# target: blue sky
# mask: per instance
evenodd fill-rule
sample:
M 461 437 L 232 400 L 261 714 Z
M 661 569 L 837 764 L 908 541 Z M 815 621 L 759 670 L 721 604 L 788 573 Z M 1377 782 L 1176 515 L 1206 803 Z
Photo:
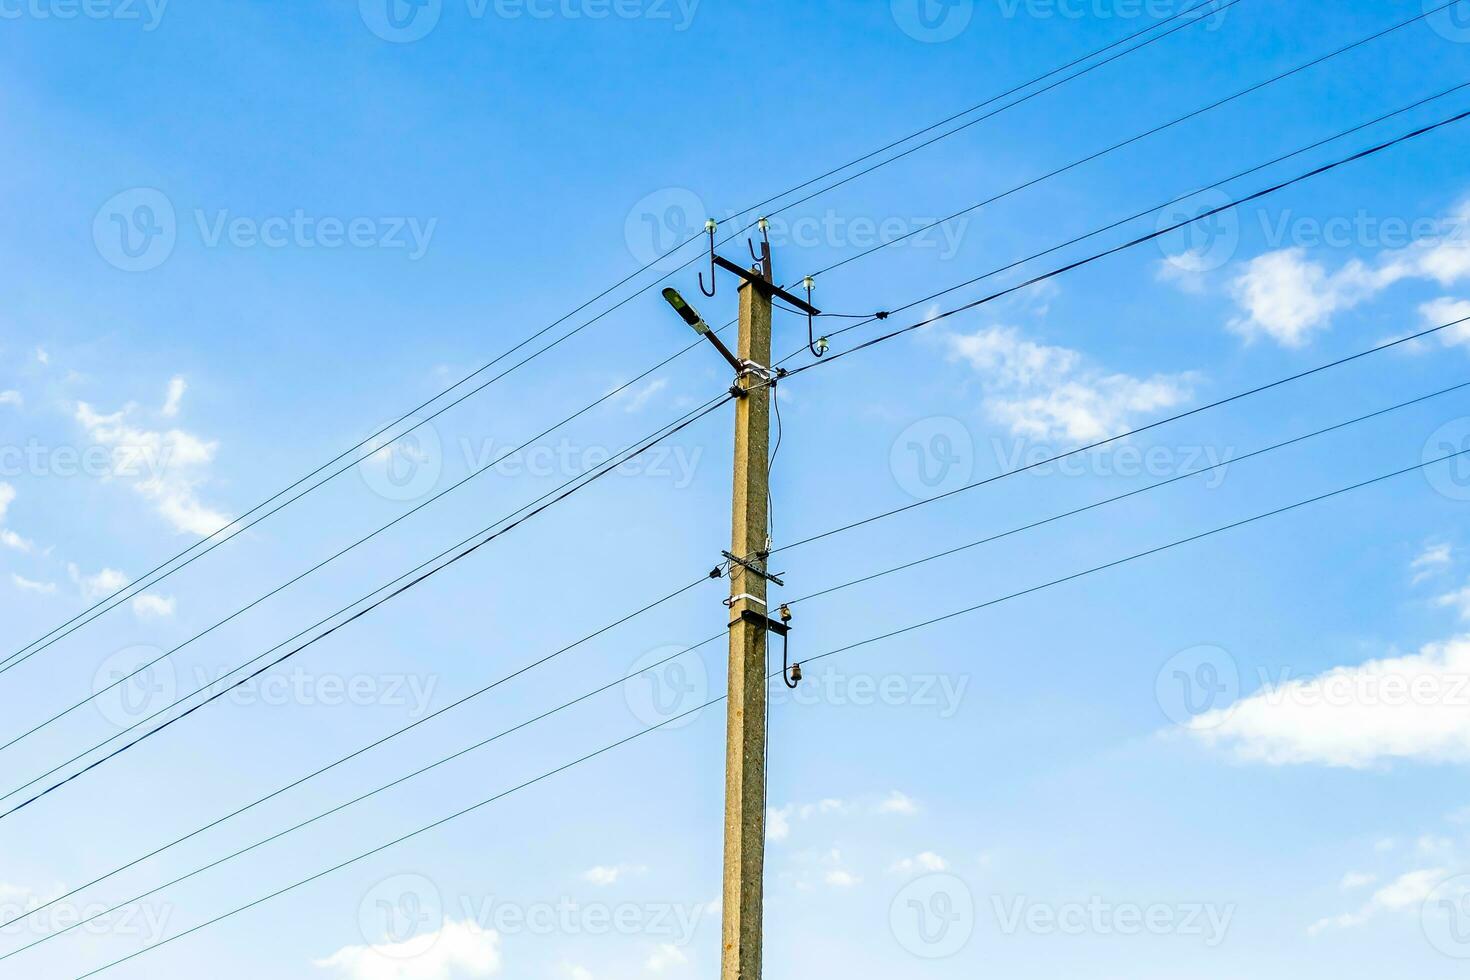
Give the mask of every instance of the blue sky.
M 9 654 L 637 270 L 676 239 L 1179 11 L 1168 1 L 721 4 L 706 0 L 305 4 L 0 3 L 7 220 L 0 236 L 0 600 Z M 1470 595 L 1464 471 L 1446 464 L 818 662 L 795 697 L 776 685 L 772 707 L 767 974 L 952 977 L 1451 977 L 1470 954 L 1470 800 L 1457 779 L 1469 759 Z M 779 546 L 1470 314 L 1464 123 L 781 384 L 782 444 L 771 483 Z M 0 823 L 0 905 L 5 921 L 377 739 L 701 576 L 727 546 L 731 419 L 727 407 L 242 689 Z M 718 706 L 102 975 L 414 979 L 707 977 L 718 969 L 724 714 Z M 1219 462 L 1210 473 L 797 606 L 792 653 L 812 656 L 1464 448 L 1470 407 L 1462 390 L 1233 466 L 1234 457 L 1464 382 L 1469 331 L 1452 330 L 776 557 L 789 599 Z M 395 518 L 688 344 L 690 335 L 648 289 L 551 351 L 0 678 L 5 742 Z M 792 282 L 1424 11 L 1419 0 L 1302 4 L 1243 0 L 1214 17 L 777 216 L 772 229 L 778 279 Z M 1470 28 L 1441 14 L 818 278 L 817 303 L 840 313 L 893 309 L 1469 81 Z M 7 791 L 262 653 L 721 392 L 730 381 L 714 353 L 696 349 L 165 661 L 2 752 Z M 723 694 L 724 650 L 718 642 L 154 897 L 129 913 L 0 961 L 5 977 L 77 977 Z M 0 932 L 1 955 L 721 632 L 723 582 L 709 582 L 326 775 Z M 1190 215 L 1466 109 L 1463 90 L 1170 209 Z M 898 316 L 901 326 L 1161 225 L 1156 214 Z M 716 324 L 734 316 L 734 283 L 699 298 L 694 264 L 671 279 Z M 656 279 L 647 274 L 545 335 L 550 341 Z M 777 350 L 803 346 L 801 319 L 780 314 Z M 871 323 L 833 339 L 837 351 L 879 332 Z

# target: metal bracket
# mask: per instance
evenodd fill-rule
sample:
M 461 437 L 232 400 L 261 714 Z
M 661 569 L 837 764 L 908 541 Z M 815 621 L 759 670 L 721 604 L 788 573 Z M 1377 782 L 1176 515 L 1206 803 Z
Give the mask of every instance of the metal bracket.
M 732 620 L 728 626 L 732 627 L 738 622 L 743 621 L 759 626 L 763 626 L 769 631 L 784 637 L 789 633 L 789 626 L 783 623 L 778 622 L 758 613 L 746 609 L 737 620 Z
M 767 572 L 753 563 L 738 557 L 728 551 L 722 551 L 721 554 L 732 563 L 740 566 L 747 571 L 775 584 L 785 587 L 784 581 L 776 575 Z
M 763 381 L 769 382 L 774 380 L 774 374 L 772 370 L 749 360 L 742 360 L 738 377 L 743 377 L 747 375 L 753 375 Z
M 738 276 L 768 296 L 779 297 L 799 310 L 814 316 L 820 315 L 821 311 L 808 302 L 794 295 L 757 274 L 738 265 L 720 256 L 714 255 L 714 264 Z

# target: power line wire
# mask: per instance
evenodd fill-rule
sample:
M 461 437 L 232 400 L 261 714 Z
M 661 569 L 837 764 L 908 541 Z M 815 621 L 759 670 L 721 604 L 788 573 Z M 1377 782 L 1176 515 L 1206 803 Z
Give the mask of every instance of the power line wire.
M 103 874 L 15 917 L 0 924 L 0 931 L 55 905 L 227 822 L 397 738 L 490 692 L 635 618 L 684 594 L 704 582 L 712 580 L 712 576 L 706 575 L 516 670 L 497 679 L 414 721 L 233 810 L 181 836 Z M 726 634 L 721 633 L 684 650 L 675 656 L 697 648 Z M 662 661 L 646 669 L 652 670 L 668 661 Z
M 1396 478 L 1470 453 L 1470 448 L 1398 470 L 1140 552 L 1023 590 L 849 644 L 806 659 L 805 664 L 822 661 L 863 647 L 938 624 L 1176 548 Z M 444 825 L 679 721 L 693 716 L 726 699 L 721 696 L 592 752 L 504 791 L 243 905 L 81 975 L 77 980 L 85 980 L 242 913 Z M 769 673 L 768 682 L 778 675 Z
M 948 557 L 1138 496 L 1199 476 L 1219 470 L 1330 434 L 1470 387 L 1468 381 L 1445 388 L 1256 450 L 1241 456 L 1185 472 L 1135 489 L 991 535 L 826 588 L 786 602 L 791 606 L 914 568 L 932 561 Z
M 1225 97 L 1078 159 L 1063 166 L 926 225 L 914 229 L 898 237 L 841 260 L 810 275 L 817 277 L 994 203 L 1012 195 L 1168 130 L 1302 73 L 1405 28 L 1438 11 L 1429 11 L 1367 36 L 1245 88 Z
M 1048 458 L 1008 470 L 942 493 L 823 531 L 775 549 L 771 553 L 787 551 L 880 521 L 1028 471 L 1032 471 L 1175 422 L 1230 404 L 1422 339 L 1445 330 L 1470 322 L 1470 316 L 1427 329 L 1337 359 L 1274 381 L 1257 386 L 1214 401 L 1054 455 Z
M 1131 498 L 1312 440 L 1470 387 L 1467 381 L 1258 449 L 1244 455 L 1187 472 L 1018 527 L 853 579 L 789 601 L 788 605 L 797 605 L 913 568 Z M 439 767 L 661 667 L 722 637 L 724 632 L 706 638 L 636 672 L 606 684 L 520 724 L 500 732 L 294 825 L 57 931 L 0 956 L 4 960 L 94 921 L 275 841 Z M 309 779 L 305 778 L 150 853 L 9 920 L 0 923 L 0 931 L 37 914 L 214 826 Z M 499 681 L 492 688 L 522 674 L 570 648 L 565 648 Z M 707 578 L 703 578 L 653 604 L 682 594 Z M 352 758 L 377 745 L 380 741 L 345 758 Z M 452 705 L 435 713 L 440 714 L 457 706 Z M 488 686 L 470 697 L 492 689 Z
M 874 346 L 974 308 L 1151 241 L 1213 216 L 1270 195 L 1305 181 L 1385 151 L 1408 141 L 1470 118 L 1470 111 L 1466 111 L 1402 135 L 1228 203 L 1205 211 L 1196 216 L 1068 264 L 948 311 L 937 314 L 909 326 L 875 337 L 847 350 L 834 352 L 820 360 L 807 363 L 787 373 L 794 375 L 818 366 L 829 365 L 848 355 Z
M 733 397 L 727 394 L 692 412 L 682 421 L 642 445 L 620 460 L 615 456 L 588 474 L 579 475 L 541 498 L 544 502 L 511 522 L 488 533 L 478 541 L 458 552 L 442 563 L 418 575 L 292 649 L 156 727 L 61 779 L 0 814 L 0 822 L 131 749 L 269 670 L 468 556 L 497 538 L 582 489 L 722 406 Z M 0 797 L 5 800 L 114 740 L 116 735 L 76 757 Z M 197 694 L 197 690 L 171 706 Z M 370 595 L 389 587 L 385 585 Z
M 1184 201 L 1208 190 L 1212 190 L 1329 144 L 1470 87 L 1470 82 L 1464 82 L 1295 150 L 1153 206 L 997 268 L 978 276 L 875 316 L 858 317 L 862 322 L 840 328 L 826 335 L 830 339 L 871 323 L 905 311 L 1059 251 Z M 800 352 L 796 351 L 782 361 L 789 360 Z
M 6 750 L 112 690 L 124 684 L 245 613 L 381 534 L 518 453 L 621 393 L 702 342 L 695 342 L 510 450 L 362 537 L 260 596 L 182 642 L 66 708 L 59 711 L 0 745 L 0 751 Z
M 348 464 L 279 506 L 241 526 L 233 533 L 222 538 L 218 537 L 240 522 L 301 485 L 358 450 L 372 444 L 391 429 L 408 420 L 417 413 L 468 382 L 528 343 L 580 313 L 701 237 L 701 233 L 696 233 L 564 316 L 526 338 L 460 380 L 409 411 L 365 439 L 344 451 L 288 486 L 255 505 L 240 516 L 151 569 L 143 575 L 95 603 L 61 624 L 0 660 L 0 674 L 8 670 L 12 659 L 41 644 L 33 653 L 48 647 L 127 601 L 131 596 L 154 585 L 190 564 L 196 559 L 234 537 L 238 532 L 265 519 L 319 487 L 357 464 L 358 460 Z M 857 164 L 963 116 L 1009 96 L 1148 33 L 1180 17 L 1217 4 L 1219 0 L 1203 0 L 1195 7 L 1182 10 L 1167 18 L 1045 73 L 959 113 L 841 166 L 735 214 L 737 217 L 757 209 Z M 392 441 L 401 438 L 418 427 L 483 390 L 524 364 L 542 355 L 623 306 L 652 286 L 665 281 L 672 276 L 671 272 L 654 282 L 642 287 L 619 302 L 535 353 L 507 371 L 463 395 L 394 436 Z M 909 155 L 1008 109 L 1027 100 L 1022 99 L 918 146 L 906 150 L 900 154 L 793 203 L 784 206 L 776 213 L 780 213 Z M 1181 28 L 1176 27 L 1167 33 L 1109 59 L 1109 63 L 1126 54 L 1140 49 Z M 173 568 L 168 567 L 200 546 L 214 540 L 212 544 Z M 727 242 L 753 227 L 753 223 L 722 241 Z M 673 272 L 685 268 L 700 256 L 693 256 Z M 1218 12 L 1242 0 L 1229 0 Z M 1088 72 L 1083 71 L 1062 81 L 1069 81 Z M 1203 18 L 1199 18 L 1183 26 L 1203 22 Z M 1046 91 L 1056 87 L 1052 84 Z
M 329 563 L 343 556 L 352 550 L 405 519 L 412 514 L 434 502 L 442 496 L 456 489 L 463 484 L 496 464 L 493 463 L 488 466 L 464 479 L 427 500 L 421 503 L 409 511 L 403 514 L 350 545 L 345 548 L 338 551 L 321 562 L 313 566 L 304 572 L 272 590 L 228 616 L 170 650 L 153 661 L 144 664 L 135 669 L 132 673 L 116 679 L 107 687 L 99 691 L 95 691 L 87 697 L 52 715 L 38 724 L 24 732 L 14 737 L 9 741 L 0 745 L 0 752 L 8 748 L 43 729 L 49 725 L 54 723 L 73 711 L 77 710 L 96 698 L 101 696 L 109 690 L 113 689 L 125 683 L 133 677 L 148 669 L 159 661 L 171 655 L 184 647 L 189 645 L 216 629 L 232 620 L 246 611 L 264 601 L 270 598 L 299 581 L 308 575 L 312 574 Z M 689 350 L 699 345 L 697 343 L 687 346 L 636 377 L 613 391 L 607 394 L 550 428 L 531 440 L 543 437 L 571 421 L 579 417 L 587 411 L 599 404 L 606 401 L 648 375 L 665 366 Z M 0 673 L 3 673 L 12 667 L 17 666 L 43 650 L 46 646 L 42 646 L 23 656 L 18 657 L 0 666 Z M 1036 178 L 1005 193 L 1008 194 L 1027 188 L 1041 182 L 1049 177 L 1057 175 L 1072 167 L 1068 167 L 1061 170 L 1055 171 L 1048 175 Z M 1245 91 L 1254 91 L 1267 85 L 1304 69 L 1310 65 L 1304 65 L 1294 69 L 1267 82 L 1261 83 L 1251 89 Z M 1367 38 L 1340 50 L 1332 55 L 1328 55 L 1314 63 L 1318 63 L 1352 48 L 1365 43 L 1373 38 Z M 1214 106 L 1197 110 L 1189 116 L 1183 117 L 1179 120 L 1151 132 L 1157 132 L 1161 130 L 1177 123 L 1206 111 Z M 1116 145 L 1111 149 L 1116 149 L 1143 138 L 1151 133 L 1134 137 L 1128 141 Z M 1232 100 L 1238 98 L 1247 92 L 1243 92 L 1215 104 L 1215 106 L 1223 105 L 1224 103 Z M 1111 151 L 1102 151 L 1087 159 L 1093 159 Z M 1374 36 L 1375 38 L 1399 28 L 1395 27 Z M 1003 96 L 998 96 L 981 105 L 996 101 Z M 1167 20 L 1171 20 L 1188 11 L 1182 11 Z M 862 254 L 868 255 L 885 245 L 876 248 Z M 854 318 L 865 318 L 867 315 L 850 315 Z M 1076 166 L 1088 161 L 1084 160 L 1070 166 Z M 886 244 L 893 244 L 903 239 L 895 239 L 894 241 Z M 514 449 L 511 453 L 507 453 L 502 459 L 506 458 L 514 452 Z M 855 257 L 839 264 L 846 264 L 847 261 L 854 261 Z M 846 316 L 848 315 L 830 314 L 834 316 Z M 126 601 L 125 597 L 116 604 Z M 975 205 L 976 208 L 984 205 Z M 993 201 L 999 197 L 990 199 Z M 1157 40 L 1160 38 L 1154 38 L 1153 40 Z M 104 614 L 107 610 L 102 611 Z M 446 408 L 453 406 L 446 406 Z

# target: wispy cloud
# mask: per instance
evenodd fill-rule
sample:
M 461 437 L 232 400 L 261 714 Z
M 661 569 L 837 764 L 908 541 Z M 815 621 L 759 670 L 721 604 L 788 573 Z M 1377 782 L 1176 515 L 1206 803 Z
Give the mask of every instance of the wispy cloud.
M 228 523 L 229 519 L 225 514 L 202 503 L 197 494 L 217 453 L 217 444 L 179 429 L 154 430 L 130 423 L 131 406 L 110 414 L 101 414 L 86 403 L 78 403 L 74 417 L 94 442 L 111 449 L 113 454 L 113 475 L 130 483 L 136 492 L 153 503 L 157 512 L 178 531 L 202 536 L 212 534 Z
M 890 868 L 892 872 L 905 874 L 917 872 L 941 872 L 947 870 L 948 864 L 942 857 L 931 851 L 925 851 L 913 857 L 901 859 L 893 864 Z
M 37 581 L 26 578 L 16 573 L 11 573 L 11 581 L 18 588 L 24 591 L 40 594 L 53 594 L 58 590 L 55 583 Z
M 174 597 L 168 597 L 151 594 L 141 594 L 134 597 L 131 604 L 135 615 L 142 619 L 155 619 L 171 617 L 174 613 L 176 604 Z
M 1406 280 L 1426 280 L 1447 288 L 1470 278 L 1470 200 L 1438 222 L 1437 234 L 1407 247 L 1383 251 L 1371 263 L 1356 258 L 1333 270 L 1307 257 L 1305 248 L 1289 246 L 1254 258 L 1232 284 L 1232 294 L 1241 311 L 1229 328 L 1249 340 L 1267 338 L 1287 348 L 1301 347 L 1330 327 L 1334 316 L 1372 299 L 1391 286 Z M 1470 316 L 1470 305 L 1449 296 L 1421 306 L 1421 313 L 1438 325 Z M 1462 325 L 1439 334 L 1443 345 L 1470 343 L 1470 325 Z
M 182 399 L 187 389 L 187 384 L 184 378 L 180 376 L 175 376 L 169 380 L 166 392 L 165 400 L 160 413 L 167 418 L 173 418 L 178 416 Z
M 328 957 L 313 962 L 316 967 L 337 972 L 352 980 L 442 980 L 489 977 L 499 973 L 503 965 L 498 932 L 483 929 L 473 921 L 458 923 L 446 921 L 442 929 L 434 936 L 420 936 L 402 943 L 344 947 Z
M 1470 635 L 1426 646 L 1419 653 L 1336 668 L 1316 676 L 1280 681 L 1232 705 L 1200 715 L 1191 721 L 1188 731 L 1202 743 L 1231 750 L 1240 760 L 1277 766 L 1310 764 L 1360 769 L 1394 760 L 1470 763 Z
M 1190 399 L 1198 377 L 1192 373 L 1138 377 L 1121 373 L 1109 373 L 1091 365 L 1078 350 L 1036 343 L 1023 337 L 1016 328 L 996 326 L 969 333 L 945 337 L 951 360 L 964 361 L 976 372 L 984 389 L 984 408 L 991 417 L 1007 427 L 1013 435 L 1070 442 L 1092 441 L 1123 430 L 1137 416 L 1176 406 Z
M 631 414 L 642 411 L 654 397 L 668 388 L 669 380 L 662 378 L 657 378 L 649 381 L 645 384 L 623 390 L 613 400 L 622 405 L 624 411 Z
M 613 885 L 627 876 L 646 874 L 648 869 L 644 866 L 624 864 L 612 866 L 596 866 L 583 873 L 583 880 L 591 884 L 604 887 Z
M 910 816 L 919 813 L 919 806 L 914 800 L 902 792 L 895 790 L 877 806 L 877 812 L 881 814 Z
M 645 965 L 648 970 L 655 973 L 661 973 L 678 966 L 686 965 L 689 957 L 677 946 L 668 943 L 658 945 L 646 961 Z
M 1319 920 L 1307 929 L 1310 935 L 1317 935 L 1330 930 L 1339 930 L 1355 928 L 1365 924 L 1382 912 L 1410 909 L 1418 909 L 1449 873 L 1443 869 L 1425 869 L 1406 873 L 1377 891 L 1367 903 L 1357 911 Z
M 1447 542 L 1427 545 L 1410 564 L 1414 584 L 1420 584 L 1450 566 L 1452 559 L 1452 548 Z

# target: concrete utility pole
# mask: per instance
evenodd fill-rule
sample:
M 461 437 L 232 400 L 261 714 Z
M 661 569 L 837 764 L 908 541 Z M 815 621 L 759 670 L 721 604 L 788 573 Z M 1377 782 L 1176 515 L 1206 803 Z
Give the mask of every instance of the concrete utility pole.
M 736 372 L 735 397 L 734 483 L 732 501 L 732 544 L 727 553 L 730 583 L 728 719 L 723 908 L 722 980 L 760 980 L 762 974 L 763 896 L 766 803 L 767 633 L 788 634 L 790 614 L 783 606 L 779 623 L 768 616 L 767 583 L 785 584 L 768 570 L 769 450 L 770 402 L 779 371 L 771 365 L 773 296 L 810 317 L 821 316 L 819 309 L 775 284 L 766 218 L 756 223 L 763 235 L 758 264 L 749 270 L 715 254 L 715 221 L 708 221 L 711 283 L 700 285 L 706 296 L 714 296 L 716 270 L 721 269 L 740 278 L 738 350 L 732 353 L 700 314 L 672 287 L 663 290 L 663 297 L 694 332 L 704 337 Z M 792 667 L 788 685 L 794 687 L 800 679 L 800 665 Z
M 767 635 L 766 578 L 734 561 L 730 566 L 730 610 L 729 665 L 722 980 L 758 980 L 762 976 L 763 886 L 766 808 Z M 770 387 L 765 378 L 747 368 L 736 381 L 745 394 L 735 404 L 733 519 L 731 552 L 764 572 L 767 547 L 770 408 Z M 739 287 L 739 326 L 737 356 L 744 363 L 765 366 L 771 365 L 772 294 L 747 281 Z M 773 281 L 768 245 L 760 276 L 767 282 Z

